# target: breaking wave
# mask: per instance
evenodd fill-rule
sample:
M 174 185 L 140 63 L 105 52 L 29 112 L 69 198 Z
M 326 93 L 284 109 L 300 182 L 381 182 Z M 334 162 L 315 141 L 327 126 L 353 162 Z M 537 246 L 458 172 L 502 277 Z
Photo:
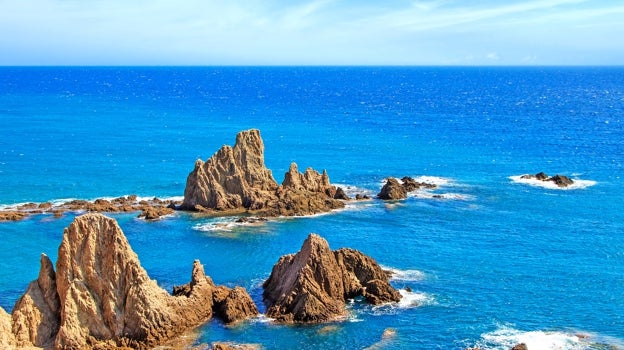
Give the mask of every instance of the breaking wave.
M 598 182 L 591 180 L 584 180 L 576 178 L 573 178 L 574 183 L 566 187 L 560 187 L 552 181 L 544 181 L 535 179 L 527 178 L 522 178 L 524 175 L 515 175 L 509 177 L 513 182 L 538 187 L 555 190 L 566 190 L 583 189 L 594 185 Z
M 620 340 L 589 333 L 581 332 L 549 331 L 522 331 L 508 327 L 502 327 L 494 331 L 483 334 L 480 339 L 475 345 L 475 347 L 483 350 L 507 350 L 518 344 L 522 343 L 526 344 L 528 349 L 533 350 L 580 350 L 620 348 L 624 347 L 624 343 Z

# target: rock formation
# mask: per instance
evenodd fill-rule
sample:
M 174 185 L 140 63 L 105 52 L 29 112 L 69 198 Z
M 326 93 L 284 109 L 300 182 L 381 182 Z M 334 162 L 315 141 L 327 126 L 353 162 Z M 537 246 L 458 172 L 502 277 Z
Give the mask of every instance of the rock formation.
M 283 323 L 309 323 L 330 321 L 345 315 L 345 300 L 363 295 L 369 303 L 377 304 L 400 301 L 401 296 L 389 283 L 389 277 L 373 259 L 353 249 L 343 249 L 331 251 L 326 240 L 315 234 L 310 234 L 303 244 L 299 253 L 282 256 L 274 266 L 270 276 L 263 284 L 263 298 L 267 308 L 266 315 Z
M 391 177 L 386 180 L 385 184 L 381 190 L 378 194 L 377 197 L 384 200 L 394 200 L 403 199 L 407 197 L 407 192 L 405 188 L 401 185 L 397 179 Z
M 535 180 L 552 182 L 559 187 L 566 187 L 571 185 L 575 182 L 567 176 L 557 174 L 551 177 L 544 173 L 545 172 L 541 172 L 533 175 L 531 174 L 522 175 L 521 178 L 524 179 L 535 179 Z
M 377 197 L 384 200 L 394 200 L 403 199 L 407 197 L 407 193 L 423 188 L 430 189 L 436 188 L 437 185 L 429 183 L 423 182 L 419 182 L 412 178 L 405 175 L 400 182 L 396 179 L 392 177 L 386 179 L 386 183 L 378 194 Z
M 203 267 L 199 261 L 194 262 L 190 283 L 184 287 L 184 293 L 170 295 L 149 278 L 116 221 L 99 214 L 86 214 L 75 219 L 65 231 L 59 249 L 55 272 L 48 256 L 42 255 L 39 277 L 29 285 L 28 289 L 15 305 L 12 316 L 12 333 L 18 346 L 54 347 L 60 349 L 125 346 L 141 349 L 155 346 L 178 336 L 210 320 L 214 313 L 226 315 L 226 322 L 238 320 L 258 313 L 245 289 L 237 287 L 233 289 L 217 286 L 205 275 Z M 225 293 L 226 297 L 218 309 L 214 308 L 216 295 Z M 6 321 L 0 316 L 0 329 L 6 326 Z
M 264 145 L 258 130 L 252 129 L 238 133 L 234 147 L 225 145 L 205 162 L 197 160 L 194 168 L 188 176 L 181 209 L 205 211 L 213 210 L 222 211 L 247 211 L 266 216 L 293 215 L 307 215 L 344 207 L 344 203 L 336 199 L 336 197 L 344 198 L 344 191 L 340 191 L 334 186 L 330 185 L 327 173 L 320 174 L 309 167 L 304 174 L 299 173 L 296 164 L 292 163 L 281 186 L 274 180 L 271 171 L 264 165 Z
M 2 308 L 0 308 L 0 348 L 5 349 L 12 349 L 16 347 L 16 341 L 14 333 L 12 331 L 12 323 L 11 316 Z

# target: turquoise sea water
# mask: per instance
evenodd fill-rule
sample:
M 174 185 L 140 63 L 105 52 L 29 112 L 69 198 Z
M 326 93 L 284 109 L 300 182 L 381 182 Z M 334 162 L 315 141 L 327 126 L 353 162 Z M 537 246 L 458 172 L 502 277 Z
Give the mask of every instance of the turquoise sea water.
M 146 197 L 182 197 L 186 178 L 197 158 L 208 159 L 222 144 L 233 144 L 238 130 L 260 128 L 265 145 L 265 161 L 279 183 L 293 160 L 303 168 L 327 169 L 331 181 L 355 192 L 378 193 L 384 177 L 424 177 L 441 185 L 437 191 L 416 193 L 405 201 L 388 203 L 376 200 L 350 204 L 346 210 L 313 217 L 281 219 L 259 226 L 235 226 L 232 218 L 209 219 L 181 213 L 154 223 L 135 219 L 136 214 L 114 215 L 150 276 L 166 289 L 189 281 L 193 259 L 200 259 L 216 283 L 245 286 L 263 311 L 261 285 L 280 255 L 296 252 L 311 231 L 325 237 L 333 248 L 352 247 L 372 256 L 385 267 L 398 270 L 393 284 L 405 294 L 402 304 L 373 307 L 354 300 L 348 320 L 326 326 L 277 326 L 262 317 L 229 329 L 215 320 L 202 328 L 199 343 L 221 340 L 261 344 L 267 349 L 464 349 L 475 345 L 485 349 L 506 349 L 523 340 L 533 349 L 600 349 L 600 343 L 624 348 L 624 178 L 624 68 L 410 68 L 370 67 L 42 68 L 0 68 L 0 205 L 78 198 L 87 199 L 135 194 Z M 0 305 L 8 311 L 37 274 L 40 252 L 45 252 L 55 261 L 63 230 L 72 221 L 72 214 L 59 219 L 40 214 L 20 222 L 0 223 Z M 578 180 L 576 188 L 561 190 L 517 182 L 515 175 L 540 172 L 564 174 Z M 393 329 L 395 335 L 381 339 L 386 329 Z

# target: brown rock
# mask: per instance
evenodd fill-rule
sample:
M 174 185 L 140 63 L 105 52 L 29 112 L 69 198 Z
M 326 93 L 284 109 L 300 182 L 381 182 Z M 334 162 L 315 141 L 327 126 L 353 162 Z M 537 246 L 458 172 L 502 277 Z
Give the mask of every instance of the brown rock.
M 378 194 L 377 197 L 384 200 L 394 200 L 403 199 L 407 197 L 407 192 L 405 188 L 401 185 L 397 179 L 391 177 L 386 180 L 386 183 Z
M 14 342 L 20 346 L 51 347 L 65 349 L 93 348 L 110 349 L 124 346 L 135 349 L 146 349 L 165 342 L 208 321 L 213 315 L 214 299 L 222 300 L 219 311 L 230 320 L 239 320 L 258 312 L 245 289 L 237 288 L 216 287 L 206 274 L 199 260 L 194 262 L 190 282 L 173 297 L 161 289 L 146 273 L 115 220 L 96 214 L 87 214 L 76 218 L 65 231 L 59 250 L 56 273 L 46 255 L 42 256 L 39 278 L 31 283 L 27 291 L 17 302 L 11 320 L 0 314 L 0 332 L 7 328 L 11 331 L 6 334 L 0 333 L 0 345 Z M 223 289 L 227 292 L 223 298 L 218 295 Z
M 544 173 L 545 172 L 541 172 L 534 175 L 530 174 L 520 176 L 523 179 L 534 179 L 542 181 L 547 181 L 555 183 L 559 187 L 566 187 L 575 184 L 573 180 L 566 176 L 557 174 L 551 177 Z
M 205 162 L 197 160 L 195 164 L 195 168 L 188 176 L 183 201 L 181 208 L 185 210 L 194 210 L 197 205 L 218 210 L 236 209 L 242 207 L 254 209 L 260 207 L 266 198 L 271 197 L 270 193 L 277 188 L 277 184 L 273 178 L 271 172 L 264 166 L 264 146 L 258 130 L 254 129 L 238 133 L 234 147 L 225 145 Z
M 157 220 L 161 218 L 162 216 L 169 215 L 175 212 L 175 210 L 168 207 L 154 207 L 150 205 L 148 205 L 142 210 L 141 214 L 139 214 L 138 218 L 143 218 L 146 220 Z
M 197 159 L 194 170 L 188 175 L 184 196 L 184 200 L 180 208 L 184 210 L 203 211 L 250 211 L 257 215 L 270 216 L 279 216 L 306 215 L 329 211 L 333 209 L 344 207 L 344 203 L 334 198 L 338 190 L 330 184 L 326 171 L 321 174 L 310 168 L 303 174 L 299 173 L 296 164 L 292 163 L 281 186 L 276 183 L 271 172 L 264 164 L 264 146 L 258 130 L 253 129 L 238 133 L 234 147 L 224 146 L 205 162 Z
M 23 219 L 29 215 L 28 213 L 21 211 L 0 211 L 0 221 L 18 221 Z
M 220 302 L 215 304 L 215 312 L 218 317 L 226 323 L 232 323 L 244 320 L 250 317 L 257 316 L 259 312 L 255 304 L 245 289 L 241 287 L 236 287 L 231 289 L 225 298 Z
M 51 260 L 44 254 L 41 255 L 41 265 L 38 278 L 30 283 L 24 295 L 15 304 L 12 315 L 13 323 L 13 334 L 14 332 L 18 346 L 29 346 L 48 347 L 54 345 L 54 339 L 59 329 L 60 321 L 60 302 L 56 284 L 56 276 Z
M 8 314 L 4 309 L 0 307 L 0 348 L 5 349 L 11 349 L 15 348 L 17 344 L 16 341 L 15 336 L 12 331 L 12 320 L 11 315 Z
M 266 313 L 268 317 L 275 318 L 278 322 L 293 323 L 324 322 L 333 320 L 344 315 L 346 299 L 361 295 L 377 303 L 400 300 L 400 294 L 388 284 L 386 290 L 382 283 L 388 281 L 388 277 L 374 260 L 355 250 L 343 249 L 332 252 L 326 240 L 315 234 L 310 234 L 303 244 L 301 250 L 295 254 L 282 256 L 272 270 L 270 277 L 263 285 L 264 291 L 263 296 L 267 309 Z M 378 276 L 382 281 L 372 282 Z M 377 294 L 383 290 L 385 294 Z M 368 285 L 372 288 L 367 292 Z
M 231 343 L 215 342 L 214 344 L 213 342 L 211 349 L 214 350 L 256 350 L 261 348 L 260 346 L 252 344 L 237 344 Z
M 514 346 L 513 346 L 511 350 L 528 350 L 528 348 L 526 344 L 524 343 L 520 343 L 516 345 Z

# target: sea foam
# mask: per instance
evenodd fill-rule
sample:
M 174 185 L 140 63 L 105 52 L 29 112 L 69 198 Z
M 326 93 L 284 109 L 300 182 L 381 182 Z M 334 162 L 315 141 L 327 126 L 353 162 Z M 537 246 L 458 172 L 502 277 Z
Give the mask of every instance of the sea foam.
M 620 340 L 603 337 L 587 333 L 581 332 L 547 331 L 540 330 L 532 331 L 522 331 L 509 327 L 502 327 L 492 332 L 486 333 L 481 336 L 481 340 L 477 342 L 476 347 L 486 350 L 507 350 L 520 343 L 526 344 L 528 349 L 535 350 L 586 350 L 600 348 L 621 348 L 623 345 Z
M 555 190 L 566 190 L 583 189 L 594 185 L 598 182 L 591 180 L 584 180 L 576 178 L 572 179 L 574 183 L 566 187 L 561 187 L 551 181 L 544 181 L 532 178 L 523 178 L 524 175 L 514 175 L 509 177 L 513 182 L 538 187 Z

